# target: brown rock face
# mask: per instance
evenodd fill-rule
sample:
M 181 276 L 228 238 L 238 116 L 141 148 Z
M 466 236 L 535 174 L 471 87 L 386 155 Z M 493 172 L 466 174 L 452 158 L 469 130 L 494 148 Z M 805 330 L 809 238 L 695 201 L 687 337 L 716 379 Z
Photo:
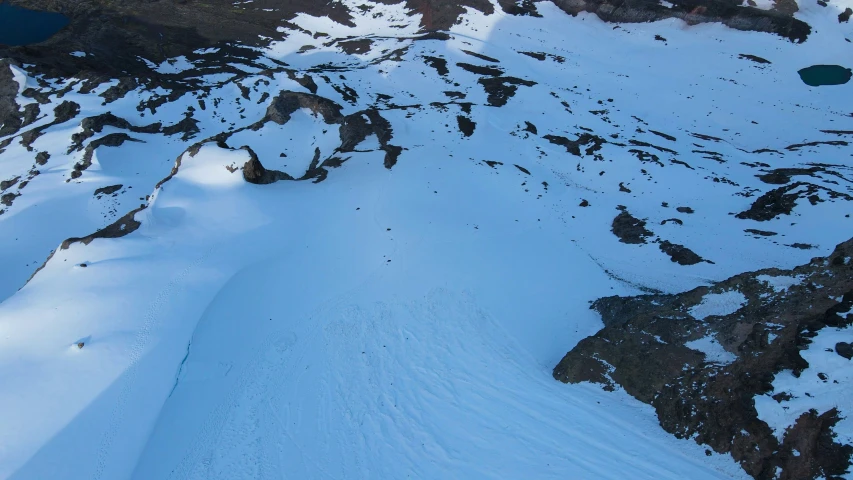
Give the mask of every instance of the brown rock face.
M 710 287 L 700 287 L 678 295 L 646 295 L 635 297 L 608 297 L 597 300 L 591 307 L 601 313 L 605 327 L 594 336 L 584 339 L 562 359 L 552 372 L 555 378 L 564 382 L 596 381 L 611 390 L 618 385 L 634 397 L 654 407 L 663 429 L 681 438 L 693 438 L 721 453 L 730 453 L 754 479 L 794 479 L 837 478 L 849 468 L 853 446 L 836 443 L 832 427 L 846 412 L 814 410 L 803 415 L 778 440 L 769 426 L 757 416 L 754 399 L 758 395 L 773 393 L 773 377 L 782 370 L 790 370 L 797 377 L 810 365 L 800 354 L 823 327 L 848 327 L 853 320 L 853 252 L 853 240 L 842 243 L 828 256 L 790 270 L 770 269 L 738 275 Z M 697 308 L 708 295 L 733 295 L 744 300 L 734 311 L 713 315 L 702 315 Z M 711 358 L 704 352 L 690 347 L 691 342 L 702 339 L 718 344 L 730 358 Z M 763 277 L 797 277 L 797 284 L 777 291 Z M 792 397 L 780 391 L 772 398 L 783 403 Z M 842 344 L 837 353 L 843 356 L 847 349 Z

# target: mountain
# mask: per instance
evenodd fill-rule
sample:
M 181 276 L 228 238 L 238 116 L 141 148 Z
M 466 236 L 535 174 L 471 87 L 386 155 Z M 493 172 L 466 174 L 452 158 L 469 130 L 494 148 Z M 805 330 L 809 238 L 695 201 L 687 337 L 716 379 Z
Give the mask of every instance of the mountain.
M 521 478 L 636 479 L 849 478 L 853 422 L 849 418 L 853 205 L 850 0 L 769 2 L 608 0 L 428 1 L 12 0 L 0 7 L 59 13 L 68 21 L 42 43 L 0 47 L 0 407 L 0 479 Z

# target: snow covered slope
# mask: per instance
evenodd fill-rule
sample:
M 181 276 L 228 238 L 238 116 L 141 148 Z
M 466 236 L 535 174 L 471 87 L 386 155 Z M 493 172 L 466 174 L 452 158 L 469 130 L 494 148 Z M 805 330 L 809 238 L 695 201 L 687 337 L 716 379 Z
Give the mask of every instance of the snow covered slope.
M 22 66 L 9 67 L 20 87 L 16 103 L 37 113 L 29 126 L 0 139 L 0 179 L 7 180 L 0 226 L 0 461 L 0 479 L 489 478 L 742 478 L 746 475 L 729 456 L 713 454 L 691 440 L 676 440 L 659 429 L 653 410 L 623 393 L 554 382 L 550 370 L 568 349 L 602 327 L 589 302 L 602 296 L 688 289 L 750 269 L 798 265 L 851 237 L 851 85 L 813 88 L 802 83 L 796 71 L 812 64 L 850 62 L 850 27 L 836 19 L 847 4 L 801 5 L 798 15 L 815 29 L 806 42 L 708 24 L 687 27 L 682 21 L 610 25 L 589 14 L 570 17 L 550 3 L 538 4 L 539 17 L 467 11 L 447 34 L 419 38 L 418 21 L 403 5 L 349 3 L 355 27 L 303 14 L 281 27 L 282 38 L 241 58 L 223 46 L 154 65 L 160 80 L 136 85 L 41 77 Z

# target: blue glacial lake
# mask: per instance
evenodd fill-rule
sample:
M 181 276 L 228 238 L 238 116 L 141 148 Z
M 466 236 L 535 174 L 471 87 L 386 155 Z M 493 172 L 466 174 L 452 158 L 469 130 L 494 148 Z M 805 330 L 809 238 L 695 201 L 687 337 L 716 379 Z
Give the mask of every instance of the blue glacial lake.
M 799 70 L 798 72 L 803 82 L 810 86 L 838 85 L 845 84 L 851 79 L 851 69 L 836 65 L 815 65 Z
M 58 13 L 25 9 L 2 2 L 0 6 L 0 44 L 10 46 L 17 46 L 38 43 L 48 39 L 69 23 L 69 19 L 63 15 Z

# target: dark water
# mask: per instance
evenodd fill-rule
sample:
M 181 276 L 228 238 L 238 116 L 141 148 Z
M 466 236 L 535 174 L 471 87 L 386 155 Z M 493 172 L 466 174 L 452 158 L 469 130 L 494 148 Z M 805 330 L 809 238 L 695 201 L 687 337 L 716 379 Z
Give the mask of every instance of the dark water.
M 69 23 L 69 19 L 63 15 L 58 13 L 29 10 L 13 6 L 4 2 L 0 4 L 0 44 L 12 46 L 26 45 L 40 42 L 49 38 Z
M 851 69 L 836 65 L 815 65 L 799 70 L 798 72 L 803 82 L 811 86 L 836 85 L 846 84 L 850 80 L 853 75 Z

